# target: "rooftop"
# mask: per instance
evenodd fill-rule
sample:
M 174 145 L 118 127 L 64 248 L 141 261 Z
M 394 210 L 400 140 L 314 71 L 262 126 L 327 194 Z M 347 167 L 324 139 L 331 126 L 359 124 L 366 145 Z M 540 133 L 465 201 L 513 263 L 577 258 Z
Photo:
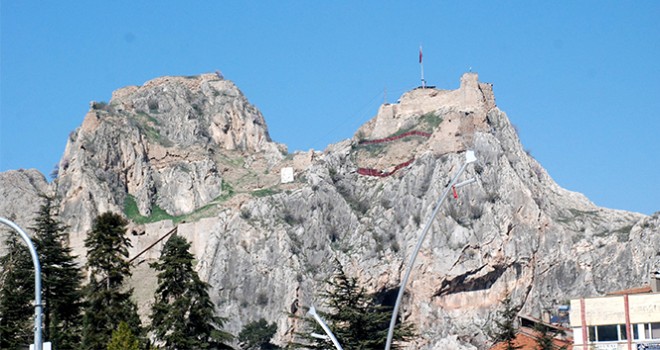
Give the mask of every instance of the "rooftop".
M 645 285 L 647 286 L 633 288 L 617 291 L 612 292 L 607 294 L 609 296 L 624 295 L 643 294 L 652 293 L 652 290 L 650 285 Z

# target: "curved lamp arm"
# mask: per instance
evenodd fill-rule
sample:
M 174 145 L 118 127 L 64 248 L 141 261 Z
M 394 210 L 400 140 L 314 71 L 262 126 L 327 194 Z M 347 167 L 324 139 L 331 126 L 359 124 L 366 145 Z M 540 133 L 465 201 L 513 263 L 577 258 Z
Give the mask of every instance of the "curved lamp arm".
M 314 318 L 321 326 L 333 343 L 337 349 L 338 350 L 343 350 L 343 349 L 338 341 L 330 329 L 320 317 L 316 311 L 314 306 L 313 306 L 309 309 L 308 314 L 309 314 L 314 317 Z
M 10 227 L 20 235 L 28 247 L 33 261 L 35 272 L 35 316 L 34 339 L 35 350 L 42 350 L 43 345 L 42 340 L 42 311 L 41 288 L 41 269 L 37 253 L 33 243 L 27 234 L 17 225 L 13 222 L 4 218 L 0 217 L 0 222 Z

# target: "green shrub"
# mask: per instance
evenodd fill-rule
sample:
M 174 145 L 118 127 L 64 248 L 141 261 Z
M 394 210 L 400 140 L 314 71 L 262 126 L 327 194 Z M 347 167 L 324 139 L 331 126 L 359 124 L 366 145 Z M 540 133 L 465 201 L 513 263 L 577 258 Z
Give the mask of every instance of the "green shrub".
M 235 193 L 235 190 L 234 190 L 232 185 L 228 182 L 223 180 L 221 186 L 222 195 L 214 200 L 220 202 L 225 201 L 232 197 Z
M 268 324 L 265 319 L 261 318 L 260 320 L 251 322 L 245 325 L 239 334 L 238 339 L 242 349 L 250 350 L 273 349 L 277 349 L 280 348 L 270 343 L 270 341 L 277 331 L 277 325 L 274 323 Z
M 112 336 L 110 341 L 107 346 L 108 350 L 139 350 L 139 341 L 137 337 L 133 334 L 127 323 L 122 321 L 119 324 L 118 328 L 112 332 Z
M 240 217 L 245 220 L 249 220 L 251 218 L 251 214 L 250 210 L 244 207 L 242 207 L 240 213 Z
M 442 117 L 438 116 L 435 112 L 431 112 L 424 114 L 420 119 L 422 123 L 426 125 L 430 130 L 429 131 L 433 130 L 443 121 Z
M 263 188 L 265 189 L 260 189 L 256 190 L 251 193 L 254 197 L 259 197 L 257 198 L 271 196 L 276 194 L 279 192 L 271 188 Z
M 146 217 L 140 214 L 135 198 L 130 194 L 126 196 L 124 203 L 124 213 L 128 219 L 138 224 L 142 224 L 166 220 L 178 221 L 180 217 L 174 216 L 168 213 L 157 205 L 158 204 L 153 204 L 151 208 L 151 214 Z

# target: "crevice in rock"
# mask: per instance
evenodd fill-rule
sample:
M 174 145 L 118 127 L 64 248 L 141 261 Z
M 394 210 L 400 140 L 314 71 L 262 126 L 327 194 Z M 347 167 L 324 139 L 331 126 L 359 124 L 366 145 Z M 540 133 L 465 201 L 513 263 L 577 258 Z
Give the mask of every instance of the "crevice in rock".
M 492 266 L 493 270 L 477 277 L 472 277 L 489 265 L 485 265 L 475 270 L 467 271 L 467 272 L 450 279 L 443 280 L 439 289 L 432 295 L 435 297 L 464 292 L 489 289 L 507 270 L 508 266 L 502 265 L 498 265 Z

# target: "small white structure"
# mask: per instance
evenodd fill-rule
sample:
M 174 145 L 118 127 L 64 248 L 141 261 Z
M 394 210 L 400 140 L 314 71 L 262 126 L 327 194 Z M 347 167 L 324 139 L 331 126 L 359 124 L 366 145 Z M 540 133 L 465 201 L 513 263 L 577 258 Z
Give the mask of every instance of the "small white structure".
M 281 169 L 281 182 L 282 184 L 291 183 L 294 181 L 294 172 L 292 167 L 285 167 Z

